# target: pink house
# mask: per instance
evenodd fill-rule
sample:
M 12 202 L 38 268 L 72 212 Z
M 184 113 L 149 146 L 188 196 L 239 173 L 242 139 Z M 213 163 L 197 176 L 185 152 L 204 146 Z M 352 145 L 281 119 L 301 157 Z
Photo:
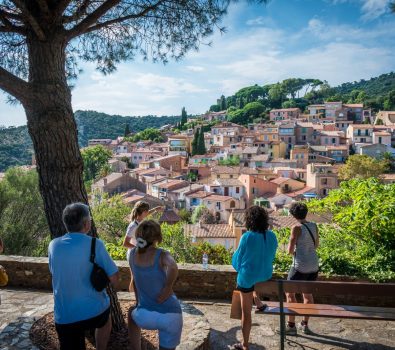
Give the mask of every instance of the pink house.
M 238 179 L 241 182 L 245 189 L 246 204 L 251 205 L 254 199 L 260 197 L 264 197 L 270 195 L 274 195 L 277 191 L 277 185 L 267 180 L 260 178 L 257 176 L 246 174 L 241 174 Z
M 278 121 L 295 119 L 299 118 L 301 112 L 299 108 L 287 108 L 285 109 L 274 109 L 270 111 L 270 121 Z
M 131 157 L 131 161 L 134 165 L 138 165 L 142 162 L 144 162 L 158 158 L 162 156 L 162 152 L 155 150 L 146 149 L 142 148 L 137 148 L 130 153 Z

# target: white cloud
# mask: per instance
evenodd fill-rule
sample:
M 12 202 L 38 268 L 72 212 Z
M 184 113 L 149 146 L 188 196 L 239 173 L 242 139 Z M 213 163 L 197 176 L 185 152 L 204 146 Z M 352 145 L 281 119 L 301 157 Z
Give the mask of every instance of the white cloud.
M 195 66 L 189 65 L 191 66 L 186 66 L 185 68 L 190 71 L 195 72 L 202 72 L 206 69 L 203 67 L 199 66 Z
M 246 24 L 249 26 L 257 26 L 266 24 L 265 21 L 265 20 L 263 16 L 259 16 L 253 19 L 247 20 Z
M 363 14 L 361 18 L 362 20 L 367 21 L 373 20 L 381 16 L 386 13 L 389 9 L 390 0 L 363 0 L 363 4 L 361 10 Z

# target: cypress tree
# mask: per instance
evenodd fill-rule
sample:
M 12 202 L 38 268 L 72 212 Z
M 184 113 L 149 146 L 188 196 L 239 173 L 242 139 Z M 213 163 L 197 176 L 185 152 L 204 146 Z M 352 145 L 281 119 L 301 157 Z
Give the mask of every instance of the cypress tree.
M 129 124 L 127 123 L 126 122 L 124 134 L 125 137 L 129 135 L 131 133 Z
M 200 153 L 198 153 L 199 149 L 199 129 L 197 129 L 194 135 L 194 138 L 192 142 L 192 156 L 193 156 Z
M 181 119 L 181 126 L 184 126 L 187 122 L 187 113 L 185 109 L 185 107 L 182 108 Z
M 206 153 L 206 150 L 204 140 L 204 134 L 203 130 L 199 129 L 200 131 L 198 136 L 197 147 L 197 154 L 201 154 L 202 155 Z

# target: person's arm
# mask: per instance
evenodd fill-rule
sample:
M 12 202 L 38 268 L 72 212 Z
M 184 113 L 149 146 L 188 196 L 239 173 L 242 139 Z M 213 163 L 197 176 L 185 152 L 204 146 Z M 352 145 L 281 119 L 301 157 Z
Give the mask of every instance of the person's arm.
M 241 237 L 237 250 L 235 251 L 232 257 L 232 265 L 234 269 L 238 272 L 239 272 L 241 266 L 242 260 L 244 254 L 245 248 L 246 234 L 243 234 Z
M 111 284 L 115 287 L 118 285 L 119 279 L 119 274 L 117 266 L 108 253 L 104 245 L 103 241 L 99 240 L 101 239 L 96 239 L 96 245 L 97 247 L 96 252 L 96 256 L 95 260 L 98 265 L 104 269 L 109 279 Z
M 164 209 L 164 207 L 162 206 L 158 206 L 154 208 L 153 208 L 148 211 L 149 214 L 152 214 L 157 212 L 165 210 Z
M 295 250 L 297 240 L 301 233 L 301 227 L 299 226 L 295 226 L 293 227 L 292 227 L 290 239 L 288 246 L 288 254 L 293 255 Z
M 134 245 L 130 242 L 131 238 L 132 237 L 130 237 L 126 235 L 125 235 L 123 243 L 123 246 L 127 248 L 131 249 L 135 247 L 135 245 Z
M 114 288 L 117 288 L 119 283 L 119 272 L 117 271 L 116 273 L 110 276 L 108 276 L 109 280 L 110 280 L 110 282 Z
M 162 268 L 166 271 L 166 282 L 157 299 L 157 303 L 162 303 L 168 299 L 173 293 L 173 286 L 177 278 L 178 274 L 178 268 L 176 263 L 174 259 L 169 252 L 164 251 L 161 255 L 161 264 Z
M 123 241 L 123 246 L 127 248 L 131 249 L 135 247 L 135 245 L 131 243 L 131 239 L 134 235 L 137 228 L 137 224 L 133 223 L 129 225 L 126 231 L 126 234 Z

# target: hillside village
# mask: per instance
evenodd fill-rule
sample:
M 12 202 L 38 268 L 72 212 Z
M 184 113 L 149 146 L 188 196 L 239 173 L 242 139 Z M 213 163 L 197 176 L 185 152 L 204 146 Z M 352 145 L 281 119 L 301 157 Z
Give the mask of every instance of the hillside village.
M 331 190 L 339 187 L 338 169 L 346 160 L 350 154 L 359 154 L 379 158 L 385 153 L 395 154 L 395 111 L 382 111 L 374 115 L 370 109 L 365 109 L 363 104 L 346 104 L 339 102 L 328 102 L 318 105 L 309 105 L 305 114 L 299 108 L 274 109 L 270 111 L 270 121 L 253 123 L 244 126 L 228 122 L 226 111 L 210 112 L 187 121 L 193 128 L 176 133 L 170 124 L 160 129 L 166 142 L 161 143 L 145 140 L 133 143 L 121 137 L 114 139 L 89 139 L 89 146 L 101 145 L 113 153 L 109 162 L 111 173 L 92 184 L 92 203 L 101 198 L 105 192 L 109 195 L 121 194 L 124 202 L 132 207 L 138 200 L 145 200 L 153 206 L 162 206 L 166 208 L 160 218 L 161 222 L 174 223 L 180 221 L 179 210 L 191 212 L 201 204 L 208 209 L 214 218 L 214 223 L 201 222 L 197 225 L 186 225 L 185 233 L 191 235 L 193 242 L 205 241 L 215 244 L 221 244 L 228 248 L 235 248 L 244 229 L 244 211 L 249 205 L 256 204 L 266 207 L 271 213 L 274 227 L 290 227 L 293 219 L 287 215 L 287 206 L 293 201 L 325 197 Z M 204 154 L 195 154 L 194 145 L 195 134 L 209 125 L 212 129 L 204 133 Z M 384 174 L 383 181 L 389 183 L 395 182 L 395 174 Z M 326 221 L 324 217 L 314 217 L 318 221 Z

